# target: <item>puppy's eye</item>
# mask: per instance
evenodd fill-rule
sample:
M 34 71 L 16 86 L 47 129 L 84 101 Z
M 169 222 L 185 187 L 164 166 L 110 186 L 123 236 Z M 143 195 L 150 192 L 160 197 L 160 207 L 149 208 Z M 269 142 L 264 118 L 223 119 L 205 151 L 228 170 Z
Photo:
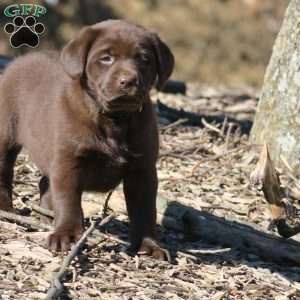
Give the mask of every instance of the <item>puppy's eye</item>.
M 113 56 L 106 54 L 102 56 L 101 56 L 99 60 L 100 63 L 104 64 L 109 65 L 113 63 L 115 59 Z

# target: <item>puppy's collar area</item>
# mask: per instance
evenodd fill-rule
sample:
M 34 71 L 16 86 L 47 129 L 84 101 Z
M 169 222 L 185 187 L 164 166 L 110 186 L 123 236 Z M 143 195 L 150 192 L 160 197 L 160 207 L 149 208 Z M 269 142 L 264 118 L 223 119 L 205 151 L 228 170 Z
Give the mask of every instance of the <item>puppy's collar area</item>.
M 126 121 L 126 122 L 130 120 L 132 118 L 133 114 L 132 112 L 107 112 L 102 114 L 109 118 L 114 119 L 114 120 L 122 122 L 122 121 Z

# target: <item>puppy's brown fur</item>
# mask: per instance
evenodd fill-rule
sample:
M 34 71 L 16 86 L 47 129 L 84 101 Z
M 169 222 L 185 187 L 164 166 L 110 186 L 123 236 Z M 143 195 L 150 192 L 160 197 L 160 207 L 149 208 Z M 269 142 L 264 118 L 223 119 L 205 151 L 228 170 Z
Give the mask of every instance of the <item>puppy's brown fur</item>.
M 79 238 L 83 230 L 83 215 L 81 205 L 81 196 L 83 191 L 95 191 L 106 192 L 114 188 L 123 180 L 124 190 L 128 212 L 131 223 L 131 239 L 133 248 L 144 250 L 158 258 L 164 258 L 163 250 L 155 243 L 146 241 L 155 237 L 157 177 L 155 165 L 158 153 L 158 135 L 156 121 L 149 95 L 149 91 L 157 78 L 157 83 L 160 88 L 172 73 L 174 60 L 169 48 L 154 34 L 141 27 L 118 20 L 111 20 L 83 28 L 75 39 L 68 43 L 62 51 L 60 58 L 54 54 L 36 53 L 17 58 L 5 71 L 0 82 L 0 209 L 12 210 L 12 183 L 14 162 L 23 145 L 27 150 L 31 158 L 39 167 L 43 175 L 40 184 L 41 202 L 43 206 L 54 210 L 55 231 L 49 236 L 49 247 L 54 250 L 67 250 L 72 242 Z

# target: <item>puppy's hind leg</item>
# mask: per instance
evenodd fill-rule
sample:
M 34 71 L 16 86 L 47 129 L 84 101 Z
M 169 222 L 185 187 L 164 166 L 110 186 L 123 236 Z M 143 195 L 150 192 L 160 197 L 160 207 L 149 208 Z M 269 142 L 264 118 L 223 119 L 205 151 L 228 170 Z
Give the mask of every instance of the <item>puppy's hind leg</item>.
M 49 186 L 50 186 L 49 178 L 46 176 L 42 176 L 39 183 L 40 199 L 40 203 L 41 207 L 46 209 L 49 210 L 53 210 L 51 196 L 50 190 Z M 42 222 L 47 224 L 51 224 L 52 223 L 52 219 L 51 218 L 46 216 L 42 216 L 41 219 Z
M 12 184 L 14 172 L 14 166 L 17 156 L 22 147 L 14 145 L 10 147 L 8 143 L 2 142 L 0 135 L 0 210 L 13 211 L 12 198 Z

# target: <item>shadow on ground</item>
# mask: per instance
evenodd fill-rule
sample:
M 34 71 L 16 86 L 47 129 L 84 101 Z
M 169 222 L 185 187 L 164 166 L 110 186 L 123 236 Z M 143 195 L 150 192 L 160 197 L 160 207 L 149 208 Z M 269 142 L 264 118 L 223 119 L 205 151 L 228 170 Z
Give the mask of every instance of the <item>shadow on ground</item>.
M 165 212 L 165 216 L 162 221 L 163 226 L 158 225 L 158 229 L 161 245 L 165 248 L 169 250 L 172 258 L 172 264 L 177 264 L 176 260 L 179 252 L 187 254 L 187 259 L 191 253 L 193 263 L 200 264 L 213 264 L 225 266 L 247 265 L 252 268 L 262 268 L 269 269 L 272 273 L 277 272 L 289 280 L 294 281 L 300 281 L 300 276 L 299 269 L 293 261 L 288 261 L 278 255 L 277 262 L 271 254 L 274 252 L 280 253 L 282 247 L 300 247 L 300 243 L 293 240 L 287 240 L 258 230 L 248 225 L 235 222 L 218 217 L 207 212 L 197 210 L 176 202 L 172 202 L 167 208 Z M 129 224 L 128 222 L 112 219 L 102 230 L 127 242 Z M 181 232 L 169 228 L 169 216 L 176 218 L 177 216 L 178 226 L 184 226 Z M 202 219 L 203 224 L 191 226 L 187 220 L 187 213 L 196 218 Z M 124 250 L 124 245 L 119 244 L 115 246 L 104 247 L 105 252 L 114 250 L 117 253 Z M 244 235 L 250 235 L 261 237 L 261 240 L 253 241 L 244 242 Z M 262 241 L 267 242 L 268 239 L 274 241 L 277 246 L 273 250 L 267 243 L 262 245 Z M 236 232 L 236 228 L 240 226 L 239 230 L 244 230 L 239 236 Z M 222 253 L 221 247 L 231 247 Z M 84 270 L 89 270 L 89 264 L 84 266 Z M 202 225 L 207 226 L 204 230 L 199 229 Z M 210 228 L 207 228 L 214 223 L 219 223 Z M 227 229 L 231 227 L 233 228 L 232 233 Z M 82 256 L 83 262 L 86 263 L 86 258 Z M 130 256 L 134 253 L 127 251 Z M 218 225 L 220 230 L 215 231 Z M 235 240 L 237 244 L 235 248 L 234 244 Z M 213 253 L 217 249 L 221 251 Z M 221 229 L 222 225 L 226 230 Z M 260 244 L 258 248 L 256 242 Z M 180 224 L 184 221 L 184 225 Z M 227 236 L 223 235 L 227 232 Z M 199 253 L 194 254 L 199 250 Z M 295 257 L 298 254 L 294 253 Z M 201 234 L 205 232 L 204 236 Z M 205 250 L 208 250 L 205 254 Z

